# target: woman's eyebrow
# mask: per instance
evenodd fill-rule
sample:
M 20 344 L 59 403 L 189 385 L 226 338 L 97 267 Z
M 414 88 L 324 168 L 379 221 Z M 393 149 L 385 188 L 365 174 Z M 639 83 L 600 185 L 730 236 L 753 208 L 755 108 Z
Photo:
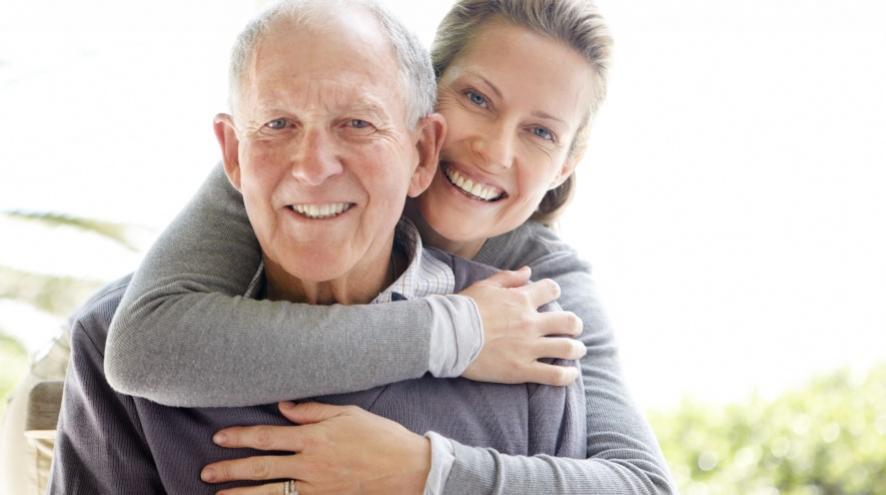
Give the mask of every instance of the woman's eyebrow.
M 537 110 L 532 112 L 532 115 L 539 118 L 553 121 L 561 124 L 566 125 L 565 121 L 559 118 L 542 111 Z
M 490 81 L 486 78 L 480 74 L 473 71 L 467 70 L 463 73 L 479 79 L 485 83 L 495 94 L 498 98 L 502 99 L 502 94 L 500 90 Z

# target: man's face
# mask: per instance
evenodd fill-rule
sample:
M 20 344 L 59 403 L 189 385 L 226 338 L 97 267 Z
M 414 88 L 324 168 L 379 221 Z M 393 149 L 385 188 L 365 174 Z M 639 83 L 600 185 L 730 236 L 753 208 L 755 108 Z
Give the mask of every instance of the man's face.
M 232 183 L 242 192 L 249 219 L 263 249 L 269 278 L 284 279 L 286 275 L 308 282 L 323 282 L 386 269 L 392 247 L 393 231 L 401 215 L 407 194 L 415 196 L 425 188 L 434 171 L 426 172 L 417 143 L 421 133 L 406 126 L 406 107 L 392 50 L 371 17 L 352 14 L 340 17 L 321 29 L 295 28 L 281 20 L 257 48 L 237 100 L 233 128 L 227 115 L 217 118 L 216 131 L 225 153 L 225 166 Z

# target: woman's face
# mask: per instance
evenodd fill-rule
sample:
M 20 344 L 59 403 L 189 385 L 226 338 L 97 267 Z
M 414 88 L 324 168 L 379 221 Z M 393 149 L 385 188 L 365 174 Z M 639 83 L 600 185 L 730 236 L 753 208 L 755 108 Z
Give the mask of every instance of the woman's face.
M 440 78 L 437 109 L 447 120 L 447 134 L 442 148 L 440 166 L 431 186 L 417 201 L 418 210 L 431 228 L 442 237 L 441 246 L 463 256 L 473 257 L 487 238 L 515 229 L 530 217 L 547 191 L 561 183 L 572 171 L 578 158 L 569 156 L 569 148 L 591 101 L 591 67 L 577 52 L 559 42 L 537 34 L 527 29 L 502 22 L 492 22 L 483 27 L 463 53 L 453 61 Z

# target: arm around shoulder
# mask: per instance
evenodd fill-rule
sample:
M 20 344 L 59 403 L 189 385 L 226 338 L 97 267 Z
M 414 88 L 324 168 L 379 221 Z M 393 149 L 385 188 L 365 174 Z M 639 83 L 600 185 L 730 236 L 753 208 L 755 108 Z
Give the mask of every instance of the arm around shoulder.
M 455 351 L 459 340 L 482 330 L 463 324 L 465 315 L 476 315 L 476 308 L 468 298 L 452 295 L 380 305 L 322 306 L 250 299 L 245 295 L 260 267 L 261 251 L 249 223 L 239 194 L 229 183 L 220 165 L 215 169 L 192 201 L 179 215 L 148 252 L 125 295 L 112 325 L 108 343 L 106 368 L 109 381 L 118 391 L 168 405 L 184 407 L 242 406 L 354 391 L 417 377 L 430 370 L 442 373 L 467 366 L 456 358 L 431 355 L 431 343 L 449 339 Z

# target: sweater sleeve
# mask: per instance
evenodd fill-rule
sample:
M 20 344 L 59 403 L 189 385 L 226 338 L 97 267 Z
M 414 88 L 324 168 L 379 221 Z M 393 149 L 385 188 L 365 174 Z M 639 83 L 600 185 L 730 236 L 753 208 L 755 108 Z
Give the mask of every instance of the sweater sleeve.
M 642 414 L 633 403 L 622 379 L 612 330 L 604 316 L 596 296 L 589 266 L 578 258 L 576 253 L 547 229 L 530 223 L 511 233 L 488 241 L 477 260 L 506 269 L 514 269 L 527 264 L 533 268 L 533 279 L 552 278 L 561 286 L 560 306 L 578 315 L 585 325 L 581 339 L 589 351 L 580 361 L 586 406 L 587 436 L 587 460 L 539 455 L 530 457 L 505 455 L 491 449 L 466 446 L 453 441 L 454 461 L 444 489 L 444 494 L 534 494 L 539 493 L 562 494 L 670 494 L 676 492 L 665 461 L 652 431 Z
M 275 301 L 261 301 L 243 297 L 260 266 L 261 251 L 248 220 L 240 194 L 228 183 L 222 167 L 217 165 L 193 200 L 155 242 L 136 272 L 110 327 L 105 362 L 107 380 L 117 391 L 167 405 L 185 407 L 241 406 L 355 391 L 422 376 L 426 371 L 445 377 L 460 375 L 482 344 L 482 328 L 478 311 L 471 298 L 454 295 L 437 295 L 426 298 L 381 305 L 322 306 Z

